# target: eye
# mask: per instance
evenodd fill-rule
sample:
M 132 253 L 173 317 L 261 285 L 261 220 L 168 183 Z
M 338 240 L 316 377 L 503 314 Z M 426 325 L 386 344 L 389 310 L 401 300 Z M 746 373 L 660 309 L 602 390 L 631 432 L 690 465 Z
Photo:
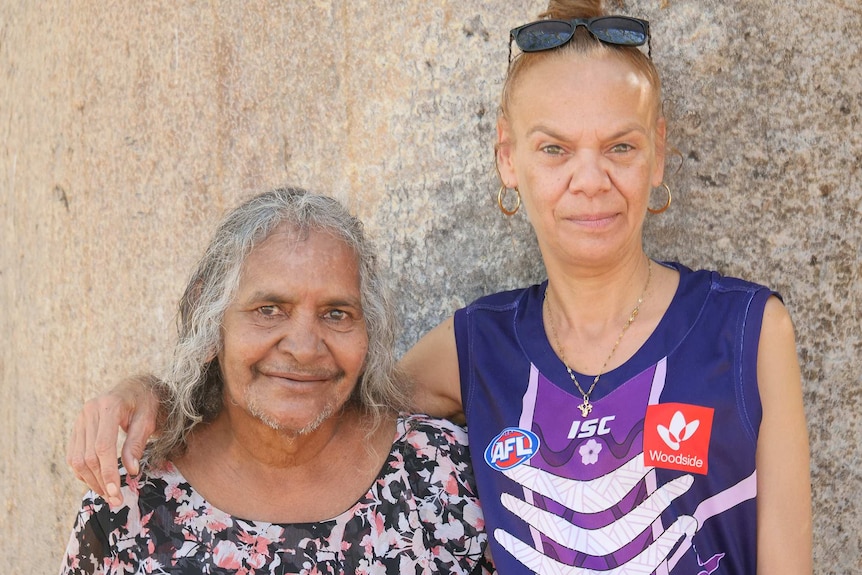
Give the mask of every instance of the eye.
M 359 318 L 359 314 L 352 313 L 346 310 L 336 308 L 327 311 L 323 315 L 323 319 L 330 328 L 342 332 L 351 330 L 357 322 Z
M 274 305 L 265 305 L 267 306 L 262 306 L 256 309 L 257 313 L 262 316 L 266 318 L 271 318 L 275 317 L 281 313 L 278 307 Z
M 620 143 L 615 145 L 611 148 L 611 152 L 616 153 L 624 153 L 629 152 L 635 149 L 634 146 L 627 143 Z
M 326 318 L 333 321 L 341 321 L 349 319 L 349 315 L 346 311 L 338 309 L 328 311 L 325 315 Z
M 556 156 L 560 155 L 564 152 L 563 148 L 557 145 L 548 145 L 541 148 L 541 151 L 547 154 L 552 156 Z

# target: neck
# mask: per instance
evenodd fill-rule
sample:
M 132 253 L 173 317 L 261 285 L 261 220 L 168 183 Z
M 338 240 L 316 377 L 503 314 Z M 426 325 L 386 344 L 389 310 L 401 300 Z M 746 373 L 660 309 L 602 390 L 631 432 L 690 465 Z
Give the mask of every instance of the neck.
M 243 409 L 238 407 L 231 408 L 226 406 L 213 422 L 196 433 L 193 438 L 202 447 L 221 453 L 221 458 L 252 467 L 261 466 L 271 470 L 297 468 L 318 460 L 331 444 L 343 435 L 345 429 L 355 430 L 359 428 L 367 429 L 365 420 L 356 408 L 347 406 L 326 419 L 312 431 L 300 434 L 293 432 L 274 429 L 257 419 L 250 419 L 244 414 L 234 418 L 233 409 Z
M 553 319 L 561 334 L 575 330 L 585 337 L 593 337 L 606 330 L 620 329 L 622 321 L 628 318 L 640 297 L 648 298 L 649 294 L 644 291 L 650 272 L 649 260 L 641 250 L 628 258 L 619 260 L 607 268 L 590 268 L 554 266 L 548 267 L 548 285 L 546 297 L 551 301 Z
M 286 434 L 270 429 L 255 429 L 245 426 L 233 427 L 229 419 L 221 417 L 195 431 L 189 441 L 186 453 L 174 462 L 189 483 L 210 503 L 224 512 L 253 520 L 283 523 L 320 521 L 334 517 L 354 504 L 373 483 L 390 451 L 394 434 L 395 418 L 389 415 L 374 429 L 359 410 L 347 408 L 331 417 L 312 433 L 300 436 Z

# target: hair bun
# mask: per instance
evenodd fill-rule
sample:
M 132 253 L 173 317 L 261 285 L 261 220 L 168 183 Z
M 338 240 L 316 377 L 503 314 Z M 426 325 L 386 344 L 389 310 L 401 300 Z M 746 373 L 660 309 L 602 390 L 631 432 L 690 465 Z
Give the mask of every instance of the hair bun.
M 580 18 L 589 18 L 606 15 L 602 0 L 550 0 L 547 8 L 545 12 L 539 14 L 539 19 L 559 19 L 564 20 Z

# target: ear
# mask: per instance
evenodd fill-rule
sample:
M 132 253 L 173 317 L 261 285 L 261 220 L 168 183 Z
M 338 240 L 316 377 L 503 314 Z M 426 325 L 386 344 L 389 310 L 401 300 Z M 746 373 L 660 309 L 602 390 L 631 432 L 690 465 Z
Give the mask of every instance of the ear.
M 652 187 L 657 187 L 662 184 L 664 177 L 667 143 L 666 139 L 667 133 L 666 121 L 664 117 L 657 118 L 654 137 L 655 163 L 651 180 Z
M 516 188 L 518 184 L 516 173 L 514 168 L 513 151 L 514 142 L 513 141 L 511 127 L 507 119 L 501 116 L 497 122 L 497 140 L 495 146 L 495 162 L 500 179 L 502 184 L 509 188 Z

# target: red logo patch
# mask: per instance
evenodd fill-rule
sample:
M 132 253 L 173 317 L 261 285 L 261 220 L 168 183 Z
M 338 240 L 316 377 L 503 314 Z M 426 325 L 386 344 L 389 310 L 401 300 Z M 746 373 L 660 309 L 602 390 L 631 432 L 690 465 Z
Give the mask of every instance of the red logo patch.
M 676 403 L 666 403 L 648 406 L 644 426 L 644 447 L 645 465 L 702 474 L 708 473 L 708 453 L 714 409 L 695 405 Z

